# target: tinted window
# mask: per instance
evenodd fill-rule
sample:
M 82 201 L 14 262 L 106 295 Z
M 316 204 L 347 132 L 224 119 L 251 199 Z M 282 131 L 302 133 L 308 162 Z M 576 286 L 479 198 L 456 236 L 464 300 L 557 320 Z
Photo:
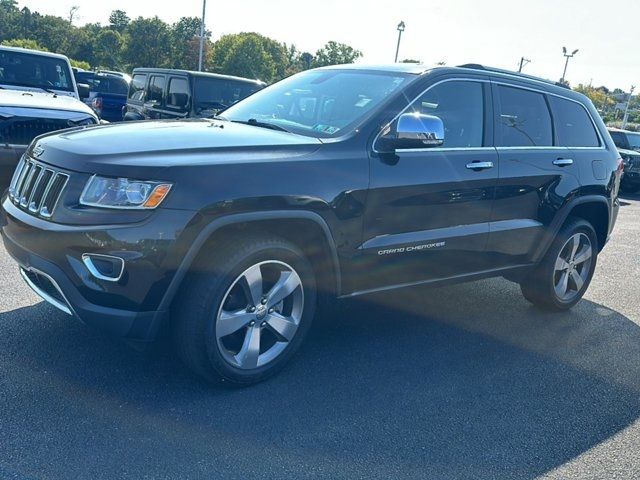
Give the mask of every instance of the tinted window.
M 92 92 L 122 95 L 127 95 L 127 93 L 129 86 L 125 80 L 121 78 L 113 76 L 95 75 L 91 78 L 87 77 L 85 81 L 80 83 L 85 83 L 89 85 Z
M 640 134 L 638 133 L 634 133 L 626 132 L 625 134 L 627 143 L 631 149 L 636 150 L 640 150 Z
M 152 76 L 150 81 L 147 95 L 146 100 L 149 101 L 154 101 L 161 105 L 162 102 L 165 83 L 165 78 L 162 76 Z
M 589 116 L 583 106 L 575 102 L 552 96 L 547 97 L 552 109 L 558 141 L 560 146 L 575 147 L 596 147 L 600 145 L 598 137 L 592 122 Z
M 200 77 L 194 77 L 195 83 L 194 94 L 196 105 L 196 110 L 211 109 L 219 110 L 224 109 L 253 94 L 261 88 L 258 84 L 247 83 L 224 79 Z
M 187 79 L 174 77 L 170 79 L 169 84 L 167 102 L 167 106 L 180 109 L 185 109 L 187 106 L 189 98 L 189 87 Z
M 439 117 L 443 122 L 445 130 L 445 141 L 442 147 L 479 147 L 483 145 L 484 122 L 484 108 L 483 85 L 477 82 L 461 81 L 452 81 L 437 85 L 429 90 L 412 105 L 413 111 Z
M 28 53 L 0 50 L 0 84 L 53 89 L 68 91 L 74 91 L 71 71 L 67 62 L 63 59 Z
M 511 87 L 497 86 L 500 109 L 498 116 L 496 138 L 496 146 L 553 146 L 552 123 L 550 113 L 543 94 Z
M 625 135 L 621 132 L 609 132 L 617 148 L 628 149 L 629 147 L 626 141 L 626 139 Z
M 144 98 L 144 90 L 146 82 L 147 76 L 146 74 L 135 74 L 133 76 L 129 92 L 129 98 L 134 101 L 142 101 Z

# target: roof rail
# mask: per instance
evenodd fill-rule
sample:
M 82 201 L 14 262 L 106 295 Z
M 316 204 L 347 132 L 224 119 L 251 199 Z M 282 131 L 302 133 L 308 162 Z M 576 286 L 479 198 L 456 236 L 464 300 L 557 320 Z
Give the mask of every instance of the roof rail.
M 457 66 L 460 68 L 464 68 L 478 70 L 503 74 L 513 76 L 521 77 L 525 79 L 533 80 L 561 87 L 568 89 L 571 89 L 567 84 L 537 77 L 531 75 L 525 74 L 518 72 L 501 69 L 493 67 L 488 67 L 480 64 L 469 63 Z

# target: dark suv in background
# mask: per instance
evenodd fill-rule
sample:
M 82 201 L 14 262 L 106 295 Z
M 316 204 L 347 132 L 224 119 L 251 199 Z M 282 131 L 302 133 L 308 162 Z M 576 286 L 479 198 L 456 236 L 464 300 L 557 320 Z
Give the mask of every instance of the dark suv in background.
M 633 132 L 625 130 L 615 129 L 609 129 L 610 134 L 619 151 L 624 163 L 624 174 L 621 183 L 621 191 L 624 193 L 635 193 L 640 191 L 640 132 Z
M 129 82 L 121 75 L 117 75 L 112 73 L 83 71 L 78 71 L 73 73 L 77 81 L 89 85 L 89 93 L 88 98 L 84 99 L 85 103 L 91 107 L 101 119 L 111 122 L 123 121 L 123 109 L 126 105 L 129 87 Z
M 622 161 L 602 120 L 587 97 L 548 81 L 475 65 L 426 69 L 422 66 L 397 64 L 388 67 L 340 66 L 306 71 L 271 86 L 226 109 L 218 118 L 111 125 L 41 137 L 28 150 L 3 201 L 4 223 L 1 230 L 7 251 L 14 257 L 27 284 L 62 311 L 130 340 L 151 341 L 163 325 L 170 329 L 183 361 L 206 379 L 224 378 L 241 385 L 262 380 L 282 367 L 301 344 L 315 314 L 318 299 L 356 296 L 413 285 L 439 284 L 502 276 L 519 283 L 526 299 L 543 308 L 565 311 L 581 299 L 590 283 L 598 257 L 616 222 Z M 156 73 L 149 71 L 137 85 L 147 85 Z M 172 73 L 165 73 L 165 84 L 171 85 Z
M 124 120 L 166 119 L 194 117 L 210 117 L 265 87 L 264 82 L 237 77 L 200 72 L 163 69 L 137 68 L 133 72 Z

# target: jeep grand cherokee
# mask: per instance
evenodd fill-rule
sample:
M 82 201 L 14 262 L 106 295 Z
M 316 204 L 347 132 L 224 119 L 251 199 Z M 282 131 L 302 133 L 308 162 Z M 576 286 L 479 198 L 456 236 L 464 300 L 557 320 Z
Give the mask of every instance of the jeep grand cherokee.
M 407 286 L 502 276 L 520 283 L 525 299 L 541 307 L 559 310 L 571 308 L 585 293 L 616 219 L 622 163 L 607 130 L 590 101 L 582 95 L 544 80 L 474 65 L 428 69 L 413 64 L 383 67 L 341 66 L 306 71 L 275 84 L 234 105 L 216 119 L 127 123 L 41 136 L 26 153 L 3 200 L 3 240 L 26 282 L 41 296 L 66 313 L 128 339 L 150 341 L 166 323 L 186 364 L 207 379 L 223 378 L 243 385 L 262 380 L 282 367 L 301 344 L 314 316 L 319 298 L 350 297 Z

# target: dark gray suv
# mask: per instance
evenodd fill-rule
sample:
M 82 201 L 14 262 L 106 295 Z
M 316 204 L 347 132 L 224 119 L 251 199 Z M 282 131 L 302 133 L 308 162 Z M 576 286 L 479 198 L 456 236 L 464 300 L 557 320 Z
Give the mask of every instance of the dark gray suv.
M 194 117 L 201 118 L 210 117 L 265 87 L 265 83 L 257 80 L 209 73 L 164 69 L 136 68 L 133 73 L 123 120 L 169 119 Z

